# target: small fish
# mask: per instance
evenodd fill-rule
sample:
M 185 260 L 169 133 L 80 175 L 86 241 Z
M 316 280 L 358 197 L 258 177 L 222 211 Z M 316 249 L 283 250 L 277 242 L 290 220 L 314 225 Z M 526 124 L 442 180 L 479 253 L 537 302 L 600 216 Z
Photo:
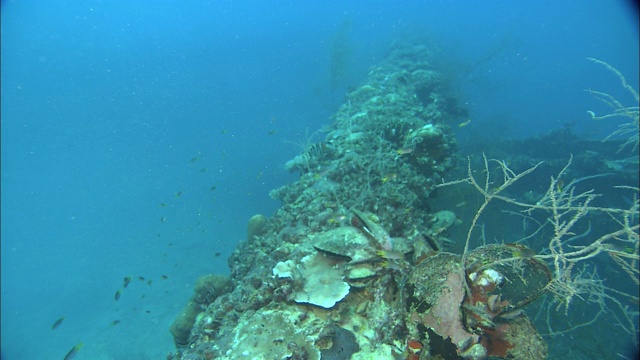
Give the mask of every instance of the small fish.
M 117 290 L 114 296 L 115 301 L 118 301 L 120 299 L 121 295 L 121 290 Z
M 177 193 L 176 191 L 175 197 L 178 198 L 182 195 L 183 191 L 178 191 Z
M 160 203 L 159 206 L 161 207 L 165 207 L 168 205 L 165 203 Z
M 217 186 L 215 185 L 214 185 L 210 187 L 209 191 L 213 191 L 216 190 Z
M 192 163 L 197 161 L 201 159 L 198 157 L 194 157 L 189 161 Z
M 132 279 L 130 276 L 128 276 L 124 278 L 124 288 L 127 288 L 130 283 Z
M 526 259 L 530 259 L 536 255 L 535 251 L 523 245 L 519 244 L 507 244 L 505 245 L 512 248 L 512 256 Z
M 411 154 L 414 150 L 414 147 L 410 147 L 412 146 L 408 147 L 404 147 L 396 150 L 396 153 L 399 155 Z
M 110 325 L 110 326 L 114 326 L 120 323 L 122 321 L 118 320 L 114 320 Z
M 151 285 L 152 284 L 152 280 L 148 280 L 147 283 L 147 285 Z
M 161 279 L 165 280 L 168 279 L 168 276 L 164 275 L 161 275 Z
M 531 249 L 526 248 L 524 249 L 518 250 L 513 252 L 513 256 L 522 258 L 527 259 L 533 258 L 536 254 L 536 252 L 535 251 Z
M 345 221 L 347 217 L 344 215 L 337 215 L 339 216 L 335 216 L 327 220 L 327 223 L 330 224 L 340 224 L 344 221 Z
M 75 345 L 66 355 L 63 360 L 70 360 L 74 358 L 75 356 L 84 345 L 84 343 L 80 343 L 76 345 Z
M 314 179 L 322 179 L 326 177 L 331 171 L 331 168 L 325 168 L 325 169 L 318 173 L 314 174 Z
M 511 320 L 516 318 L 522 314 L 523 312 L 523 310 L 521 309 L 517 309 L 512 311 L 500 314 L 499 317 L 500 319 L 507 320 Z
M 63 321 L 64 321 L 65 317 L 62 317 L 55 321 L 55 322 L 52 326 L 52 330 L 54 330 L 60 326 Z
M 222 129 L 221 132 L 222 136 L 223 135 L 228 133 L 228 130 L 224 129 Z
M 400 262 L 396 261 L 391 260 L 387 261 L 383 261 L 381 264 L 382 267 L 386 269 L 394 270 L 398 271 L 402 271 L 405 269 L 403 265 Z
M 214 257 L 218 257 L 222 254 L 220 252 L 216 252 L 214 255 Z
M 167 218 L 163 216 L 163 217 L 160 218 L 160 222 L 163 223 L 165 223 L 166 219 Z
M 151 313 L 151 311 L 149 310 L 145 310 L 146 313 Z
M 272 136 L 276 134 L 277 134 L 277 130 L 273 129 L 268 132 L 268 136 Z
M 384 177 L 381 179 L 382 183 L 386 183 L 387 181 L 391 181 L 396 179 L 397 177 L 398 176 L 394 173 L 389 173 L 391 174 L 388 174 Z
M 388 260 L 400 260 L 404 259 L 404 254 L 396 251 L 378 250 L 376 253 L 378 256 Z
M 203 173 L 207 171 L 207 168 L 206 167 L 201 169 L 200 168 L 199 172 Z
M 458 126 L 459 128 L 463 128 L 470 124 L 471 120 L 472 119 L 469 119 L 463 122 L 458 124 Z
M 138 279 L 141 281 L 145 281 L 146 279 L 142 276 L 138 276 Z

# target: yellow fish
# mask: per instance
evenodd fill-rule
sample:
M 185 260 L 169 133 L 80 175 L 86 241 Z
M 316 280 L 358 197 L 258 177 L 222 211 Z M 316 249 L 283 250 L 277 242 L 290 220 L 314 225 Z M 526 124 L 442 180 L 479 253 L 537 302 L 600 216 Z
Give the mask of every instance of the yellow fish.
M 386 183 L 387 181 L 391 181 L 396 179 L 397 177 L 398 176 L 394 173 L 392 173 L 387 175 L 381 179 L 382 183 Z
M 84 345 L 83 343 L 78 343 L 80 344 L 75 345 L 67 354 L 64 358 L 64 360 L 69 360 L 73 359 L 78 352 Z
M 397 149 L 396 152 L 399 155 L 409 154 L 413 152 L 414 148 L 412 147 L 402 147 L 404 148 Z
M 471 120 L 472 119 L 469 119 L 459 124 L 458 125 L 459 128 L 462 128 L 470 124 Z
M 340 216 L 336 216 L 329 219 L 327 221 L 328 224 L 339 224 L 343 222 L 346 218 L 346 216 L 342 215 Z

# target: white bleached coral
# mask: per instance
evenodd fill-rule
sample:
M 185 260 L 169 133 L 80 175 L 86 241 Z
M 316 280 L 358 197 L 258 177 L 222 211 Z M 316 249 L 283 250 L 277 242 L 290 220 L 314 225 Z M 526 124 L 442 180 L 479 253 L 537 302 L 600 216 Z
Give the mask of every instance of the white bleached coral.
M 344 298 L 349 292 L 350 287 L 343 279 L 342 271 L 335 267 L 336 261 L 330 259 L 326 256 L 318 253 L 306 256 L 301 260 L 304 267 L 303 274 L 305 278 L 304 289 L 296 294 L 295 301 L 299 303 L 308 303 L 327 308 L 333 307 L 336 303 Z
M 322 307 L 327 309 L 332 307 L 338 302 L 348 295 L 350 287 L 343 279 L 343 271 L 340 266 L 344 261 L 333 259 L 319 253 L 315 253 L 307 256 L 301 259 L 301 264 L 295 264 L 290 260 L 278 263 L 273 270 L 273 275 L 282 278 L 292 278 L 294 282 L 300 282 L 302 285 L 295 295 L 294 300 L 299 303 L 307 303 Z
M 292 260 L 288 260 L 283 262 L 279 262 L 272 270 L 274 276 L 281 278 L 294 278 L 294 275 L 297 271 L 297 266 Z

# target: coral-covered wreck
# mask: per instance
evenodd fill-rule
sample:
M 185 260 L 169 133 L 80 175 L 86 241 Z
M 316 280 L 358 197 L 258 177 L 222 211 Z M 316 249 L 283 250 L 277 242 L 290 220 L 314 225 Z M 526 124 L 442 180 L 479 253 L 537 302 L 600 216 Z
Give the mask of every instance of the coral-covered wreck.
M 470 251 L 463 263 L 462 256 L 444 251 L 447 229 L 457 222 L 451 211 L 434 212 L 430 204 L 431 194 L 454 163 L 455 140 L 447 123 L 465 114 L 446 93 L 444 78 L 430 67 L 428 49 L 420 45 L 393 47 L 384 63 L 371 69 L 366 83 L 348 94 L 323 142 L 308 144 L 304 151 L 285 165 L 288 170 L 300 172 L 300 180 L 271 192 L 272 197 L 283 202 L 281 208 L 269 219 L 258 215 L 250 221 L 247 241 L 241 242 L 229 261 L 231 276 L 210 276 L 199 280 L 195 295 L 171 327 L 178 350 L 167 359 L 484 359 L 489 358 L 544 359 L 548 348 L 521 308 L 541 294 L 551 275 L 545 265 L 524 255 L 518 267 L 501 264 L 499 260 L 527 250 L 506 245 L 490 245 Z

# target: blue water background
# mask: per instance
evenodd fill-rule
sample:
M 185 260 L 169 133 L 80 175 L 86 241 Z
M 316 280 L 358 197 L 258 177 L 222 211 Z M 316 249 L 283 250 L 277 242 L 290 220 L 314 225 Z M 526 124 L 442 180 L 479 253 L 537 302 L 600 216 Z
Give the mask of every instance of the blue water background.
M 586 110 L 607 110 L 582 89 L 595 88 L 628 100 L 616 77 L 585 57 L 596 57 L 616 67 L 638 89 L 638 27 L 636 10 L 624 1 L 280 1 L 84 1 L 16 0 L 2 2 L 2 56 L 1 113 L 2 135 L 2 359 L 61 359 L 77 342 L 86 344 L 75 359 L 160 359 L 174 348 L 168 327 L 192 293 L 196 277 L 210 273 L 228 273 L 226 259 L 246 234 L 246 221 L 254 213 L 272 214 L 279 205 L 267 192 L 296 179 L 282 168 L 285 162 L 294 157 L 311 134 L 328 123 L 347 90 L 365 80 L 369 67 L 381 61 L 394 38 L 415 36 L 433 43 L 438 68 L 450 77 L 460 104 L 468 109 L 472 122 L 457 135 L 463 145 L 471 133 L 518 137 L 541 134 L 574 122 L 573 129 L 582 136 L 599 139 L 616 129 L 617 123 L 591 121 Z M 345 75 L 335 89 L 331 89 L 329 71 L 332 38 L 345 29 L 351 54 Z M 118 302 L 113 299 L 125 276 L 135 277 Z M 63 315 L 63 324 L 53 332 L 51 324 Z M 466 119 L 451 119 L 452 126 Z

